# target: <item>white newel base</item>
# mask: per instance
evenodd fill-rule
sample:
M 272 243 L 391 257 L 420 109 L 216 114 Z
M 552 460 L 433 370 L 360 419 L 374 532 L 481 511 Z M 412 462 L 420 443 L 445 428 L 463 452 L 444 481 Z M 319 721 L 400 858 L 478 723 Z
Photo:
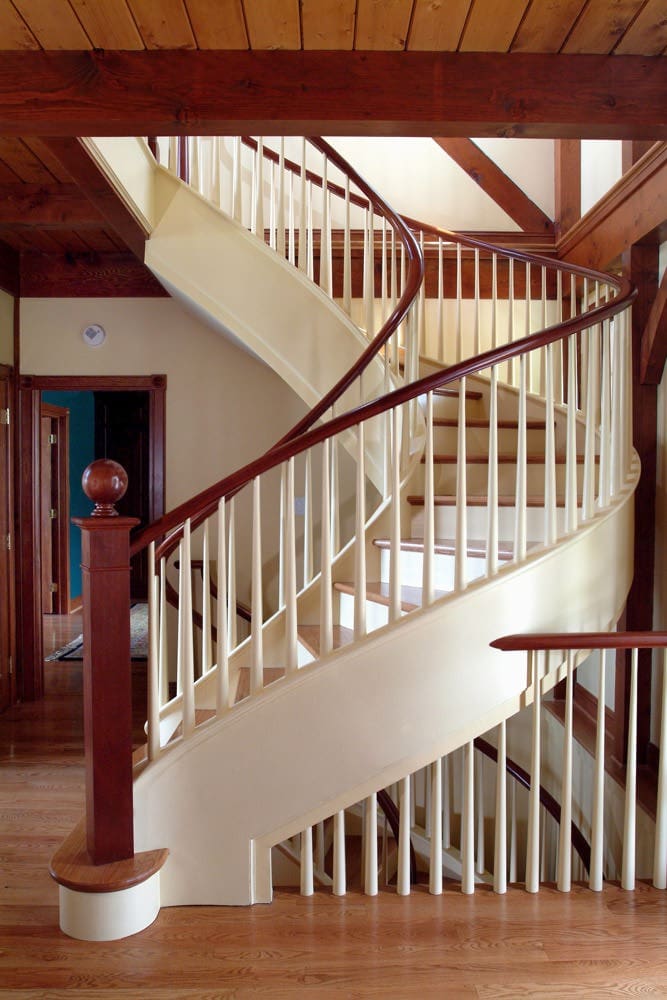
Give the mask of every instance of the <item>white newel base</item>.
M 65 934 L 76 939 L 90 941 L 106 941 L 117 940 L 134 934 L 149 926 L 156 918 L 160 909 L 160 871 L 141 883 L 123 890 L 108 892 L 81 892 L 59 885 L 60 928 Z

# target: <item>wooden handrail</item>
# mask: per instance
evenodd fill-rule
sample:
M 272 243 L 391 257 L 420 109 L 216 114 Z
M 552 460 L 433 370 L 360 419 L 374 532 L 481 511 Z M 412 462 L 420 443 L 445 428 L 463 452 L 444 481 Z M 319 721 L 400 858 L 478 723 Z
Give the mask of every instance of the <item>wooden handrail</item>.
M 157 552 L 157 557 L 168 556 L 181 536 L 176 532 L 187 518 L 197 518 L 197 524 L 212 514 L 220 498 L 236 492 L 257 476 L 299 454 L 326 439 L 419 396 L 523 354 L 528 353 L 568 337 L 583 329 L 597 325 L 626 308 L 636 296 L 636 291 L 626 279 L 613 282 L 618 289 L 618 294 L 614 299 L 583 314 L 551 327 L 539 334 L 531 334 L 462 362 L 401 387 L 378 399 L 366 403 L 301 434 L 295 439 L 285 438 L 264 455 L 180 505 L 138 533 L 133 542 L 131 554 L 135 555 L 151 542 L 172 532 Z
M 591 846 L 573 821 L 571 825 L 572 837 L 572 846 L 580 858 L 586 871 L 590 871 Z M 556 800 L 541 784 L 539 790 L 540 803 L 556 822 L 560 825 L 561 811 L 561 806 Z M 531 783 L 530 774 L 510 758 L 506 758 L 506 772 L 515 780 L 526 789 L 530 789 Z M 473 745 L 485 756 L 497 763 L 498 754 L 496 748 L 482 737 L 476 737 Z
M 667 631 L 628 631 L 622 632 L 543 633 L 509 635 L 499 638 L 490 643 L 491 647 L 504 651 L 560 651 L 590 649 L 646 649 L 667 647 Z

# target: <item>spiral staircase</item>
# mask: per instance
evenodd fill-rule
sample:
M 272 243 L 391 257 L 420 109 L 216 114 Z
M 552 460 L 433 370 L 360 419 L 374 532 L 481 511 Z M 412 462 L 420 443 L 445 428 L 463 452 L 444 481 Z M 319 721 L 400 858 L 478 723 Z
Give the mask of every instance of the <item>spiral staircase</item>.
M 311 410 L 275 448 L 162 518 L 134 540 L 132 552 L 149 548 L 150 594 L 149 712 L 146 749 L 134 762 L 134 850 L 168 849 L 169 857 L 112 922 L 107 916 L 111 894 L 62 890 L 63 928 L 76 936 L 119 937 L 148 924 L 162 905 L 269 903 L 277 844 L 290 857 L 306 894 L 323 883 L 345 893 L 345 824 L 363 832 L 362 882 L 369 895 L 394 871 L 399 895 L 410 891 L 410 832 L 421 814 L 419 859 L 432 892 L 442 891 L 443 871 L 459 875 L 464 892 L 489 873 L 500 892 L 507 879 L 506 857 L 474 869 L 472 742 L 484 733 L 503 743 L 506 722 L 563 677 L 564 657 L 546 659 L 541 676 L 531 675 L 521 653 L 501 653 L 489 644 L 508 632 L 602 631 L 614 627 L 632 578 L 632 496 L 640 470 L 631 446 L 628 338 L 629 288 L 618 280 L 554 261 L 502 250 L 425 225 L 405 223 L 323 140 L 304 141 L 293 161 L 283 140 L 273 149 L 249 138 L 191 143 L 191 185 L 153 161 L 139 139 L 135 151 L 152 194 L 146 262 L 172 295 L 274 368 Z M 463 752 L 465 796 L 457 853 L 443 840 L 443 760 Z M 378 814 L 378 792 L 389 797 L 398 818 L 394 862 L 388 862 L 386 812 Z M 427 299 L 422 277 L 424 254 L 436 263 L 437 293 Z M 130 199 L 133 186 L 106 146 L 107 165 Z M 89 931 L 85 896 L 93 895 L 97 931 Z M 249 605 L 247 636 L 239 625 L 239 601 Z M 378 856 L 378 821 L 385 831 L 384 859 Z M 424 774 L 416 806 L 413 774 Z

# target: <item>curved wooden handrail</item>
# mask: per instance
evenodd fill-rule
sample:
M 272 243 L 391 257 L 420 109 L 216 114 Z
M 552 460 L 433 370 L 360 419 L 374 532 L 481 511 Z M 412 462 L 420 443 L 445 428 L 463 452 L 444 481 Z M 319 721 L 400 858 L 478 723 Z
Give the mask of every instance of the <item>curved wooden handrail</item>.
M 504 651 L 560 651 L 590 649 L 628 649 L 667 648 L 667 631 L 626 631 L 622 632 L 545 633 L 518 634 L 501 637 L 490 643 L 491 647 Z
M 636 292 L 627 280 L 612 280 L 619 292 L 614 299 L 583 314 L 548 328 L 541 333 L 529 335 L 497 348 L 490 349 L 473 358 L 458 363 L 395 390 L 384 396 L 346 412 L 315 428 L 303 432 L 296 438 L 285 438 L 264 455 L 199 493 L 141 531 L 134 539 L 131 548 L 132 556 L 146 547 L 150 542 L 169 535 L 156 554 L 156 559 L 169 554 L 180 538 L 179 530 L 186 519 L 197 517 L 197 524 L 213 513 L 220 498 L 236 492 L 257 476 L 299 454 L 326 439 L 406 402 L 515 357 L 537 350 L 589 327 L 597 325 L 626 308 L 635 297 Z
M 572 839 L 572 845 L 582 862 L 587 873 L 590 871 L 590 864 L 591 850 L 590 845 L 576 824 L 572 821 L 571 825 Z M 556 822 L 560 825 L 561 807 L 557 800 L 540 784 L 539 793 L 540 803 Z M 510 758 L 506 758 L 506 772 L 526 789 L 530 789 L 531 781 L 530 774 Z M 474 747 L 497 764 L 498 753 L 496 748 L 480 736 L 474 739 Z

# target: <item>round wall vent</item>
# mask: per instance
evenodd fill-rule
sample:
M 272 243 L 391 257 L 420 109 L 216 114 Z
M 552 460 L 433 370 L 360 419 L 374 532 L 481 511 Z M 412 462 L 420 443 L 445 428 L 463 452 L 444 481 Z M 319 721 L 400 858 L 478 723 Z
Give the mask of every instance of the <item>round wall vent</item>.
M 94 347 L 102 346 L 106 338 L 106 333 L 102 326 L 97 324 L 91 324 L 84 329 L 82 333 L 82 339 L 87 346 Z

